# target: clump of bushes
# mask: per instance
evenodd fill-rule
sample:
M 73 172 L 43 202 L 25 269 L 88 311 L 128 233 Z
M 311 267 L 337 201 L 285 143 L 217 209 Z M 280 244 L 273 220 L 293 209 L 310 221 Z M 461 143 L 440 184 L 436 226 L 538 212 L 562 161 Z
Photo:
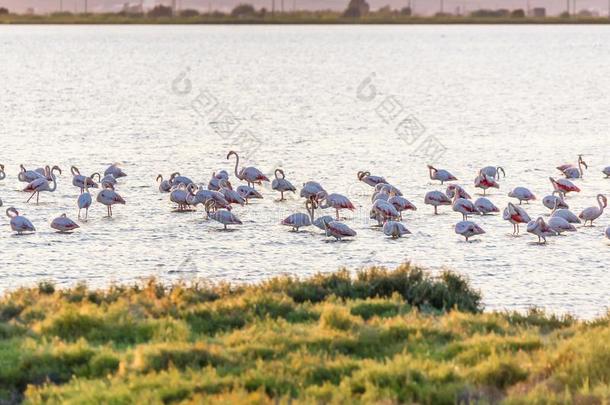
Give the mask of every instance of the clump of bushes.
M 60 290 L 47 281 L 34 288 L 22 288 L 0 298 L 0 403 L 181 403 L 423 403 L 444 404 L 467 403 L 604 403 L 610 399 L 610 324 L 608 316 L 589 322 L 555 316 L 533 309 L 526 313 L 482 313 L 481 294 L 470 287 L 467 280 L 450 271 L 435 276 L 406 263 L 396 269 L 371 268 L 352 273 L 345 270 L 302 279 L 284 276 L 254 285 L 209 284 L 204 281 L 166 285 L 154 280 L 130 286 L 113 286 L 95 291 L 83 285 Z

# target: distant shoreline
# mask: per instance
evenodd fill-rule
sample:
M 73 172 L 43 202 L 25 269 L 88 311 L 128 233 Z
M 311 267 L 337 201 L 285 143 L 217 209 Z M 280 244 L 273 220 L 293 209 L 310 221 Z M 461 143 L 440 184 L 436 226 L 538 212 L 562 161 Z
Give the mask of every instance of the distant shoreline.
M 556 17 L 535 18 L 531 17 L 514 18 L 508 17 L 462 17 L 458 16 L 436 17 L 396 17 L 392 18 L 374 17 L 368 17 L 356 19 L 346 18 L 340 16 L 315 18 L 283 16 L 247 18 L 196 16 L 198 17 L 164 17 L 158 18 L 142 16 L 127 16 L 112 14 L 64 15 L 0 15 L 0 24 L 7 25 L 592 25 L 601 25 L 610 24 L 610 19 L 606 17 L 572 17 L 568 18 Z

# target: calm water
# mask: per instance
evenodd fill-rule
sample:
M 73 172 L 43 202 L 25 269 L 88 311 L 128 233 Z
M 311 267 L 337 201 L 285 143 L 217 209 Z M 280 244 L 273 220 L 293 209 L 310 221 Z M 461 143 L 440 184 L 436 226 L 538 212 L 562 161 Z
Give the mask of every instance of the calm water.
M 547 176 L 557 174 L 554 167 L 584 153 L 591 168 L 579 182 L 584 192 L 567 199 L 574 211 L 593 205 L 596 193 L 610 193 L 610 180 L 602 179 L 601 169 L 610 164 L 609 96 L 610 27 L 496 26 L 344 27 L 0 27 L 0 163 L 6 164 L 8 177 L 0 183 L 0 196 L 6 205 L 14 205 L 39 228 L 35 235 L 18 237 L 11 234 L 6 216 L 0 219 L 0 291 L 33 284 L 44 278 L 68 285 L 83 280 L 95 286 L 155 275 L 166 280 L 197 277 L 249 282 L 283 273 L 305 274 L 378 264 L 392 267 L 407 260 L 438 270 L 447 266 L 466 274 L 483 291 L 487 309 L 521 309 L 535 305 L 588 318 L 604 312 L 610 301 L 610 247 L 602 233 L 610 218 L 606 212 L 594 228 L 579 228 L 577 234 L 549 239 L 548 246 L 533 245 L 534 236 L 511 237 L 512 226 L 497 216 L 476 219 L 487 232 L 478 242 L 466 243 L 452 229 L 460 217 L 446 206 L 436 218 L 422 201 L 426 190 L 442 189 L 427 178 L 426 162 L 434 158 L 417 147 L 423 139 L 436 139 L 447 150 L 436 163 L 452 171 L 473 195 L 472 181 L 481 166 L 501 164 L 509 174 L 490 198 L 503 209 L 510 188 L 524 184 L 541 198 L 552 190 Z M 359 234 L 352 242 L 332 243 L 314 229 L 294 234 L 278 224 L 285 215 L 304 209 L 296 196 L 278 204 L 276 192 L 263 188 L 265 199 L 233 211 L 245 222 L 237 231 L 221 233 L 219 224 L 204 220 L 202 212 L 174 214 L 167 194 L 159 194 L 154 176 L 178 171 L 206 184 L 213 170 L 233 168 L 224 158 L 231 148 L 249 154 L 247 161 L 268 173 L 280 165 L 295 186 L 314 178 L 332 192 L 346 193 L 359 208 L 347 221 Z M 129 204 L 115 208 L 115 218 L 105 220 L 105 206 L 94 205 L 80 231 L 69 236 L 52 233 L 47 224 L 64 211 L 75 219 L 77 191 L 71 184 L 70 165 L 75 164 L 84 172 L 100 171 L 110 162 L 120 162 L 129 176 L 116 187 Z M 404 218 L 413 235 L 398 241 L 389 240 L 367 220 L 371 189 L 355 180 L 359 169 L 383 175 L 420 208 Z M 48 162 L 64 168 L 57 192 L 42 194 L 40 206 L 27 203 L 16 176 L 20 162 L 32 169 Z M 416 143 L 395 133 L 396 123 L 408 115 L 426 129 Z M 214 127 L 216 110 L 235 115 L 238 127 L 232 135 L 226 134 L 234 125 Z M 527 208 L 531 217 L 549 214 L 539 201 Z M 371 77 L 373 88 L 360 84 Z M 213 99 L 221 105 L 210 113 Z

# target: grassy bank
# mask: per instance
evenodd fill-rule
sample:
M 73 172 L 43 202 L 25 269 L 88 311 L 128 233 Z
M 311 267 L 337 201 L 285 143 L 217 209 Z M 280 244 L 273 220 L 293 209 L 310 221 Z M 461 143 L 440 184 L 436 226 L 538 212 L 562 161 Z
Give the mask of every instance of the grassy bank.
M 464 279 L 450 272 L 433 279 L 420 269 L 404 265 L 392 271 L 372 268 L 361 272 L 351 279 L 347 271 L 304 279 L 278 278 L 253 286 L 175 284 L 168 288 L 153 281 L 137 286 L 116 286 L 103 290 L 91 290 L 83 286 L 58 291 L 46 282 L 36 288 L 16 290 L 0 299 L 0 395 L 6 403 L 145 403 L 413 403 L 427 404 L 480 403 L 558 403 L 607 404 L 610 400 L 610 317 L 586 323 L 569 318 L 558 318 L 533 311 L 525 316 L 513 313 L 482 313 L 479 292 L 472 290 Z
M 146 25 L 163 24 L 287 24 L 422 24 L 606 24 L 610 23 L 609 17 L 572 17 L 568 18 L 556 17 L 547 17 L 543 18 L 525 17 L 518 18 L 508 17 L 441 16 L 437 17 L 415 17 L 396 15 L 374 15 L 358 18 L 347 18 L 338 13 L 321 13 L 294 14 L 255 16 L 245 16 L 235 17 L 228 14 L 205 14 L 189 17 L 178 16 L 174 17 L 154 17 L 143 15 L 102 14 L 72 14 L 68 13 L 45 15 L 26 15 L 12 14 L 0 15 L 0 24 L 142 24 Z

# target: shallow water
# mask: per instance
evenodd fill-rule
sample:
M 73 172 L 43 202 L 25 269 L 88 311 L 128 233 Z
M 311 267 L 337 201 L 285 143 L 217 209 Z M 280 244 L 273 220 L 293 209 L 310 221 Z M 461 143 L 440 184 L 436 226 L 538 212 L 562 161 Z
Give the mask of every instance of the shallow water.
M 471 194 L 478 194 L 471 185 L 479 167 L 502 164 L 508 175 L 490 197 L 502 209 L 508 201 L 507 192 L 516 185 L 528 186 L 540 199 L 552 191 L 548 177 L 559 175 L 554 167 L 584 153 L 590 168 L 578 183 L 584 191 L 567 199 L 574 212 L 595 204 L 596 193 L 610 193 L 610 180 L 603 179 L 601 168 L 610 165 L 609 107 L 610 27 L 597 26 L 358 26 L 98 27 L 0 27 L 0 163 L 6 164 L 8 177 L 0 183 L 0 199 L 19 208 L 39 229 L 31 236 L 12 236 L 6 216 L 0 219 L 0 291 L 51 279 L 62 285 L 84 280 L 95 286 L 155 275 L 165 280 L 198 277 L 250 282 L 282 273 L 306 274 L 379 264 L 391 267 L 408 260 L 437 270 L 446 267 L 465 273 L 482 292 L 487 309 L 523 309 L 534 305 L 587 318 L 603 313 L 610 302 L 610 247 L 602 232 L 610 220 L 607 211 L 593 228 L 579 228 L 575 235 L 551 238 L 546 246 L 535 245 L 533 235 L 511 236 L 512 226 L 497 215 L 475 219 L 488 233 L 467 244 L 452 229 L 461 216 L 442 206 L 438 217 L 422 202 L 425 191 L 442 188 L 428 180 L 426 166 L 431 160 L 455 174 Z M 289 213 L 303 211 L 302 202 L 295 196 L 280 204 L 269 187 L 263 189 L 265 199 L 233 210 L 245 223 L 232 232 L 223 232 L 220 225 L 204 219 L 203 211 L 175 214 L 166 194 L 158 193 L 155 176 L 176 171 L 206 184 L 213 170 L 233 168 L 224 158 L 231 148 L 239 151 L 269 175 L 280 166 L 295 186 L 314 178 L 330 191 L 347 194 L 359 209 L 354 213 L 343 213 L 359 235 L 352 241 L 332 243 L 314 229 L 292 234 L 278 222 Z M 49 222 L 64 211 L 75 219 L 78 190 L 72 186 L 69 168 L 72 163 L 88 174 L 117 161 L 129 175 L 116 188 L 129 204 L 115 208 L 115 218 L 105 219 L 105 207 L 95 204 L 81 230 L 69 236 L 51 232 Z M 367 220 L 371 188 L 355 180 L 359 169 L 385 176 L 419 207 L 404 218 L 413 235 L 396 241 L 388 239 Z M 28 204 L 16 176 L 21 162 L 31 169 L 47 163 L 63 167 L 57 192 L 42 194 L 40 205 Z M 416 131 L 399 135 L 395 126 L 408 116 Z M 549 214 L 539 200 L 526 208 L 531 217 Z M 427 139 L 438 143 L 437 153 L 428 153 L 419 146 Z

